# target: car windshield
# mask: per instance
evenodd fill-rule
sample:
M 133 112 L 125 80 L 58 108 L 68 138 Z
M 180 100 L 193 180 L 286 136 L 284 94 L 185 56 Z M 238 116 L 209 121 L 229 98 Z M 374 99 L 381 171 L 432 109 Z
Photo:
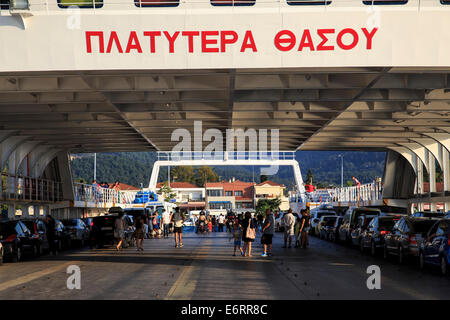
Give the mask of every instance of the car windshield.
M 372 216 L 379 215 L 380 213 L 380 211 L 378 210 L 360 209 L 356 209 L 355 208 L 354 213 L 353 221 L 357 221 L 359 217 L 363 215 Z
M 7 222 L 5 223 L 0 223 L 0 235 L 7 237 L 13 234 L 16 234 L 15 227 L 15 223 L 13 222 Z
M 420 212 L 415 214 L 412 216 L 423 217 L 444 217 L 445 215 L 445 213 L 441 212 Z
M 76 226 L 77 226 L 77 220 L 75 219 L 67 219 L 69 220 L 64 220 L 64 222 L 63 222 L 65 226 L 71 226 L 69 227 Z
M 95 225 L 99 226 L 100 227 L 112 227 L 114 224 L 116 218 L 117 217 L 113 216 L 104 217 L 106 216 L 101 216 L 99 217 L 95 217 L 93 220 Z
M 124 210 L 124 213 L 127 215 L 135 217 L 140 216 L 146 215 L 145 214 L 145 210 L 143 209 L 137 209 L 139 210 L 134 209 L 132 210 Z
M 22 222 L 29 230 L 33 230 L 34 232 L 34 222 L 32 221 L 27 220 L 29 221 L 22 221 Z
M 400 219 L 395 219 L 395 218 L 393 219 L 379 219 L 379 228 L 381 229 L 388 230 L 392 230 L 395 223 Z
M 325 221 L 325 225 L 328 226 L 334 226 L 335 223 L 337 219 L 336 217 L 329 217 L 328 219 L 328 217 L 324 219 Z
M 321 218 L 322 216 L 331 215 L 335 215 L 337 214 L 333 211 L 319 211 L 317 214 L 317 218 Z
M 416 233 L 427 233 L 432 226 L 436 223 L 436 220 L 423 220 L 421 221 L 412 221 L 411 226 L 412 224 L 412 227 L 411 232 Z

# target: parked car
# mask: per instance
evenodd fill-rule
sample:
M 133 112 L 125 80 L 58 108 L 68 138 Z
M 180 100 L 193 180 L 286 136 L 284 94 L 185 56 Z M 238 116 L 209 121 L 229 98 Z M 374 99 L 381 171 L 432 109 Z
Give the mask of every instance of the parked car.
M 47 236 L 45 223 L 42 220 L 38 219 L 30 219 L 28 220 L 21 220 L 31 232 L 33 237 L 35 238 L 38 243 L 38 254 L 41 255 L 46 251 L 49 250 L 50 246 Z
M 358 218 L 363 215 L 376 216 L 381 215 L 381 210 L 373 208 L 357 207 L 350 207 L 346 212 L 343 218 L 342 224 L 339 228 L 338 237 L 339 241 L 351 243 L 351 234 L 356 227 L 358 222 Z
M 89 230 L 88 228 L 82 220 L 83 219 L 79 219 L 73 218 L 75 219 L 65 219 L 60 221 L 64 224 L 65 230 L 68 234 L 70 238 L 70 242 L 71 244 L 78 243 L 82 248 L 86 244 L 89 238 Z
M 6 259 L 10 259 L 15 262 L 21 261 L 25 253 L 30 253 L 34 256 L 38 256 L 38 243 L 26 226 L 20 221 L 7 221 L 5 222 L 0 222 L 0 241 L 2 245 L 3 249 L 3 257 Z
M 114 231 L 115 221 L 119 217 L 116 215 L 111 215 L 107 215 L 94 217 L 93 220 L 93 225 L 91 229 L 90 236 L 89 236 L 91 248 L 95 246 L 99 249 L 105 245 L 114 243 Z
M 432 226 L 427 235 L 426 239 L 422 243 L 419 253 L 419 265 L 422 270 L 428 264 L 440 267 L 441 274 L 446 275 L 449 273 L 450 259 L 450 219 L 445 219 L 438 221 Z
M 422 212 L 416 212 L 411 215 L 414 217 L 418 217 L 435 218 L 444 218 L 446 215 L 446 213 L 442 212 L 432 212 L 424 211 Z
M 93 218 L 84 218 L 82 219 L 84 223 L 88 229 L 90 231 L 92 227 L 93 223 Z
M 334 225 L 327 229 L 327 237 L 329 241 L 338 242 L 338 234 L 341 223 L 342 225 L 343 217 L 341 216 L 337 216 Z
M 118 215 L 109 214 L 103 216 L 93 217 L 93 225 L 89 236 L 91 249 L 95 246 L 99 249 L 105 245 L 111 245 L 115 242 L 114 233 L 114 228 L 116 219 L 118 219 Z M 134 245 L 135 238 L 134 237 L 134 227 L 133 225 L 134 221 L 132 216 L 125 215 L 121 218 L 125 221 L 126 228 L 124 229 L 125 237 L 123 241 L 123 246 L 125 247 Z
M 328 240 L 328 230 L 335 225 L 336 221 L 338 217 L 336 216 L 322 216 L 318 225 L 319 235 L 320 238 L 326 240 Z
M 362 253 L 364 251 L 364 247 L 362 245 L 362 237 L 363 233 L 368 227 L 368 226 L 373 219 L 377 215 L 362 215 L 358 217 L 357 223 L 354 229 L 352 230 L 351 235 L 351 240 L 353 245 L 355 246 L 359 246 Z
M 362 234 L 361 244 L 363 252 L 366 248 L 370 248 L 371 255 L 375 256 L 380 249 L 384 247 L 384 239 L 386 234 L 391 233 L 396 222 L 400 220 L 401 216 L 393 215 L 391 216 L 380 216 L 374 217 Z
M 407 257 L 419 257 L 419 249 L 421 242 L 425 239 L 428 232 L 437 220 L 435 219 L 416 217 L 402 217 L 394 226 L 392 232 L 385 235 L 385 241 L 383 249 L 383 254 L 384 258 L 388 258 L 389 255 L 396 255 L 399 263 L 403 263 Z
M 72 244 L 71 234 L 62 222 L 61 220 L 55 220 L 56 237 L 57 245 L 57 251 L 62 251 L 62 250 L 71 248 Z
M 319 234 L 318 223 L 319 225 L 320 219 L 324 216 L 337 216 L 337 214 L 333 209 L 329 209 L 325 208 L 327 209 L 318 209 L 311 212 L 310 225 L 310 234 L 318 236 Z

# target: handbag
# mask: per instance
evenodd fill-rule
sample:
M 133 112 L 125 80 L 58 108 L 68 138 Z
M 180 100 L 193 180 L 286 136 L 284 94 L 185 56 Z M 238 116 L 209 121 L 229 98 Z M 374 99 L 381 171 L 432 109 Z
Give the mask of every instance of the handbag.
M 246 231 L 246 238 L 251 239 L 255 239 L 256 237 L 256 233 L 254 228 L 251 228 L 251 224 L 249 222 L 249 225 Z

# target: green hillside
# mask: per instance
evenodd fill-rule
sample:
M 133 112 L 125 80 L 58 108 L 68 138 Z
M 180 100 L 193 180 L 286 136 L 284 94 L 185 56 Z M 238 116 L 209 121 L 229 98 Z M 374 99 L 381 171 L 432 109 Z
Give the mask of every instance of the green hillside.
M 344 154 L 344 182 L 351 180 L 352 175 L 356 176 L 362 183 L 373 181 L 377 176 L 382 177 L 384 168 L 385 152 L 346 152 L 324 151 L 303 151 L 296 153 L 296 158 L 300 163 L 303 179 L 306 179 L 307 172 L 310 168 L 314 176 L 314 183 L 339 185 L 341 177 L 341 161 L 338 155 Z M 97 181 L 112 182 L 116 180 L 135 186 L 148 185 L 153 164 L 156 159 L 156 152 L 137 152 L 135 153 L 105 153 L 97 154 Z M 231 167 L 222 166 L 213 168 L 214 172 L 222 179 L 230 179 L 234 177 L 239 180 L 259 182 L 260 168 L 255 166 Z M 93 178 L 93 170 L 94 158 L 92 153 L 82 155 L 73 155 L 72 166 L 73 175 L 75 179 L 82 179 L 87 182 L 91 182 Z M 281 166 L 277 174 L 268 178 L 274 181 L 285 184 L 289 187 L 293 185 L 292 168 Z M 160 173 L 160 181 L 167 178 L 167 169 L 162 169 Z

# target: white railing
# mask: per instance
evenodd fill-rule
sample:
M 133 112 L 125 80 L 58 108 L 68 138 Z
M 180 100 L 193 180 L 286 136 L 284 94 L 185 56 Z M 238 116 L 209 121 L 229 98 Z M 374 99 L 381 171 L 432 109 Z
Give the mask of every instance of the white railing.
M 195 151 L 193 152 L 157 152 L 158 161 L 171 161 L 194 160 L 265 160 L 295 160 L 295 151 L 237 151 L 215 152 L 211 152 Z
M 57 182 L 51 180 L 34 178 L 22 176 L 16 176 L 5 173 L 1 173 L 0 186 L 0 200 L 7 201 L 32 201 L 55 202 L 63 200 L 62 186 L 61 182 Z
M 371 182 L 373 183 L 365 184 L 358 186 L 345 187 L 341 188 L 329 189 L 330 197 L 330 202 L 361 202 L 370 201 L 381 200 L 382 196 L 382 187 L 381 183 L 375 182 Z
M 109 205 L 132 204 L 138 191 L 118 191 L 113 189 L 105 188 L 98 186 L 91 185 L 78 183 L 74 183 L 74 197 L 75 201 L 81 201 L 105 205 Z

